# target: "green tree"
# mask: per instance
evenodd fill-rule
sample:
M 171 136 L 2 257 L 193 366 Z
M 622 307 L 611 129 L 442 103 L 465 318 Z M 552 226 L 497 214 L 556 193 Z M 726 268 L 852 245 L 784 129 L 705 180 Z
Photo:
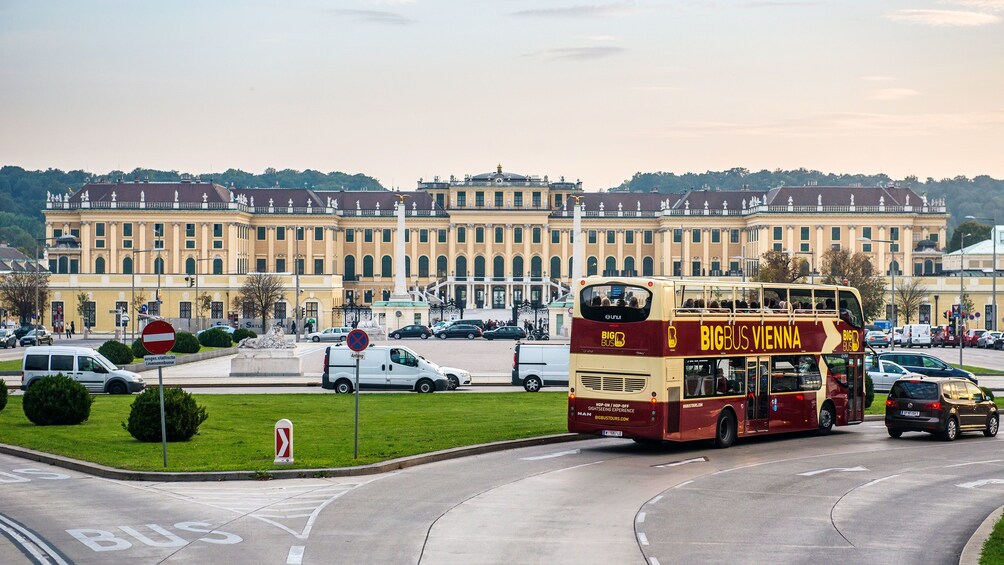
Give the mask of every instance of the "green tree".
M 86 322 L 86 305 L 91 299 L 90 295 L 86 292 L 81 291 L 76 294 L 76 311 L 82 322 L 84 329 L 84 336 L 85 340 L 89 336 L 90 326 Z
M 962 239 L 962 234 L 965 234 L 965 241 L 967 247 L 984 240 L 990 239 L 991 226 L 984 225 L 972 220 L 967 220 L 958 226 L 953 233 L 946 250 L 948 252 L 958 251 L 961 247 Z
M 770 250 L 761 255 L 759 271 L 754 280 L 759 282 L 776 283 L 790 283 L 799 281 L 802 277 L 802 261 L 790 254 L 780 250 Z
M 885 280 L 875 269 L 870 259 L 866 254 L 858 252 L 854 253 L 844 249 L 832 249 L 825 252 L 821 258 L 821 271 L 823 275 L 822 284 L 843 284 L 843 280 L 847 280 L 849 286 L 857 288 L 861 296 L 863 312 L 866 320 L 873 320 L 881 314 L 886 303 Z
M 895 297 L 897 313 L 902 315 L 903 319 L 898 321 L 903 324 L 911 324 L 914 313 L 919 316 L 919 308 L 923 301 L 927 295 L 927 289 L 922 280 L 917 277 L 910 277 L 904 279 L 902 283 L 896 285 Z
M 31 324 L 32 316 L 36 311 L 43 312 L 49 299 L 49 273 L 45 271 L 36 272 L 26 271 L 15 271 L 0 275 L 0 303 L 12 312 L 16 313 L 22 326 Z

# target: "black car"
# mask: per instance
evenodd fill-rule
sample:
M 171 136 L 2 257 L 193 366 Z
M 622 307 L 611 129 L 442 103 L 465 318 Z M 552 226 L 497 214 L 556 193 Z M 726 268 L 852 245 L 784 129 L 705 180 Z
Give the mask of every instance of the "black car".
M 511 339 L 516 340 L 526 338 L 527 334 L 523 329 L 517 326 L 502 326 L 495 329 L 483 332 L 483 337 L 488 340 L 499 339 Z
M 891 361 L 912 372 L 928 376 L 946 378 L 950 377 L 967 379 L 978 385 L 978 379 L 970 372 L 955 367 L 935 357 L 924 354 L 895 351 L 878 353 L 880 359 Z
M 48 345 L 53 345 L 53 336 L 45 327 L 39 327 L 37 331 L 37 340 L 36 337 L 36 332 L 34 329 L 21 338 L 20 343 L 21 346 L 31 346 L 47 344 Z
M 471 325 L 461 324 L 454 324 L 438 332 L 435 336 L 441 339 L 454 338 L 461 338 L 474 339 L 478 337 L 482 337 L 483 332 L 479 327 Z
M 34 326 L 27 325 L 29 326 L 21 326 L 15 330 L 15 334 L 18 340 L 19 340 L 33 330 Z
M 0 329 L 0 346 L 4 349 L 11 348 L 15 348 L 18 342 L 18 338 L 16 335 L 14 330 L 6 329 Z
M 427 339 L 434 334 L 432 332 L 427 326 L 417 324 L 402 327 L 389 333 L 389 337 L 396 339 L 400 339 L 406 337 L 419 337 L 422 339 Z
M 999 413 L 995 402 L 977 386 L 964 379 L 903 378 L 895 381 L 886 400 L 885 421 L 889 435 L 897 439 L 906 431 L 921 431 L 938 434 L 948 441 L 953 441 L 962 431 L 982 431 L 986 437 L 995 437 L 999 427 Z

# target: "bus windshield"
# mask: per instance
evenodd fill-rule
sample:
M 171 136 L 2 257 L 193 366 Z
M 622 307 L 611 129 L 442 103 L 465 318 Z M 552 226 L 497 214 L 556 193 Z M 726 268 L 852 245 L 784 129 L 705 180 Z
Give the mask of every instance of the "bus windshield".
M 649 317 L 652 299 L 652 293 L 644 287 L 632 285 L 613 283 L 588 286 L 580 292 L 580 305 L 583 318 L 594 321 L 609 322 L 633 322 L 644 321 Z

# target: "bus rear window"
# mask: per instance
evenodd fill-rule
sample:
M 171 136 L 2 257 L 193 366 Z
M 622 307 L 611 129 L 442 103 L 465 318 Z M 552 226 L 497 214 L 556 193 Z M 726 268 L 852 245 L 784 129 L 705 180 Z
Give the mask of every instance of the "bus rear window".
M 651 307 L 652 295 L 650 291 L 642 287 L 623 284 L 604 284 L 590 286 L 583 289 L 580 294 L 580 304 L 582 315 L 585 319 L 604 322 L 633 322 L 642 321 L 648 318 Z

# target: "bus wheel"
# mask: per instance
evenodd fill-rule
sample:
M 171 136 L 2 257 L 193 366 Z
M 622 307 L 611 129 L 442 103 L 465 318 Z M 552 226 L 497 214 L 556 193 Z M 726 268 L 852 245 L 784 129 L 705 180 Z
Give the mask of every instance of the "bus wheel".
M 736 423 L 735 418 L 730 411 L 725 411 L 718 417 L 717 432 L 714 443 L 716 448 L 728 448 L 734 443 L 736 436 Z
M 344 394 L 351 393 L 353 390 L 352 384 L 346 379 L 341 379 L 335 383 L 335 392 L 339 394 Z
M 822 407 L 819 414 L 819 420 L 818 435 L 826 435 L 830 433 L 834 424 L 835 418 L 834 408 L 828 400 Z
M 535 376 L 528 376 L 524 381 L 524 387 L 527 392 L 537 392 L 541 389 L 542 384 L 539 378 Z

